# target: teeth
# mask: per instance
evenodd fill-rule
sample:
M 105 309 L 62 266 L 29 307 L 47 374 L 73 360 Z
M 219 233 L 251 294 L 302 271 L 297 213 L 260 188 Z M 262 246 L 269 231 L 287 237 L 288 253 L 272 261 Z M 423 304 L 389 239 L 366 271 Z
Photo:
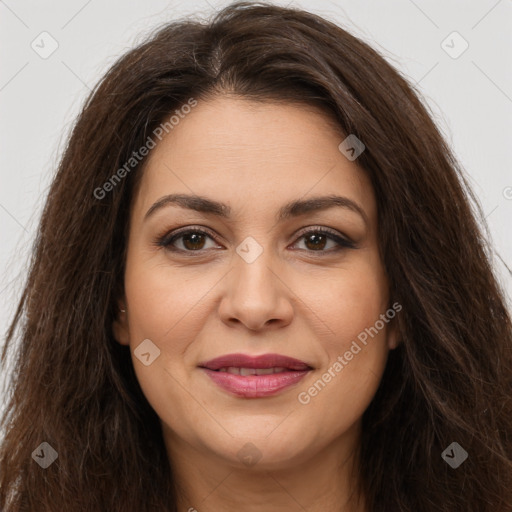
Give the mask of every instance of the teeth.
M 272 370 L 272 373 L 279 373 L 287 371 L 290 371 L 286 368 L 282 367 L 273 367 L 275 368 L 267 369 L 261 369 L 257 370 L 263 373 L 260 374 L 266 374 L 268 370 Z
M 228 367 L 224 367 L 219 369 L 218 371 L 238 375 L 244 376 L 259 375 L 267 375 L 287 371 L 287 369 L 283 367 L 278 367 L 261 369 L 251 368 Z
M 269 368 L 265 369 L 256 369 L 256 375 L 266 375 L 275 373 L 276 368 Z
M 242 376 L 255 375 L 257 374 L 257 369 L 253 368 L 240 368 L 239 370 L 239 374 Z

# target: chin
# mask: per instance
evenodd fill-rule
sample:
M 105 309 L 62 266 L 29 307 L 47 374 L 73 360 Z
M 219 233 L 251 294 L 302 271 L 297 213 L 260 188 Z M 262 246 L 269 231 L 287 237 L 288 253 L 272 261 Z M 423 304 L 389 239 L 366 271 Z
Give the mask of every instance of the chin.
M 299 428 L 296 433 L 291 433 L 289 429 L 281 433 L 262 427 L 255 435 L 248 435 L 246 430 L 233 432 L 233 437 L 223 436 L 222 440 L 212 445 L 210 437 L 208 441 L 208 447 L 220 457 L 226 459 L 229 463 L 241 468 L 257 471 L 274 471 L 289 468 L 305 462 L 312 457 L 316 450 L 313 438 L 310 445 L 300 432 L 304 430 Z

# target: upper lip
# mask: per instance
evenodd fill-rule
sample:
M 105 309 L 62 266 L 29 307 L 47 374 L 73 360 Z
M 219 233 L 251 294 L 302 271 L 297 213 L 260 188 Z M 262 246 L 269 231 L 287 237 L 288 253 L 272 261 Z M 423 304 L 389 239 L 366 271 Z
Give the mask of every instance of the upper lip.
M 201 363 L 197 366 L 213 370 L 230 367 L 264 369 L 278 367 L 294 370 L 312 370 L 311 366 L 304 362 L 294 358 L 278 354 L 265 354 L 257 356 L 252 356 L 238 353 L 224 355 Z

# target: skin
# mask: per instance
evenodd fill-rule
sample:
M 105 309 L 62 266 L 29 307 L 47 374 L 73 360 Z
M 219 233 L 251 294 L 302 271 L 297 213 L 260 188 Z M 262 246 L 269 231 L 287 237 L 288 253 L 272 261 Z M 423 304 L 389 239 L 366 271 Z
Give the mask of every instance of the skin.
M 338 146 L 345 137 L 322 111 L 300 105 L 252 101 L 232 96 L 218 96 L 200 102 L 151 151 L 132 206 L 125 278 L 125 295 L 118 304 L 125 310 L 113 324 L 117 342 L 130 346 L 135 371 L 145 396 L 161 420 L 166 447 L 180 491 L 179 510 L 188 511 L 366 511 L 363 496 L 356 504 L 357 460 L 362 415 L 372 399 L 383 374 L 389 350 L 397 347 L 395 321 L 388 322 L 308 404 L 298 402 L 298 394 L 309 389 L 350 347 L 352 342 L 390 307 L 389 284 L 378 250 L 376 201 L 371 183 L 363 170 L 339 151 Z M 201 362 L 235 351 L 253 355 L 277 353 L 297 358 L 315 368 L 301 382 L 272 397 L 253 399 L 236 397 L 220 389 L 197 365 Z M 280 207 L 293 200 L 335 193 L 353 199 L 365 212 L 367 223 L 356 211 L 335 207 L 276 222 L 275 216 Z M 171 205 L 156 210 L 145 220 L 146 211 L 163 196 L 173 193 L 196 194 L 229 204 L 232 211 L 229 220 Z M 173 243 L 182 253 L 173 252 L 154 243 L 159 236 L 189 226 L 208 229 L 216 236 L 186 242 L 182 237 Z M 299 229 L 328 227 L 355 242 L 358 248 L 340 248 L 328 237 L 318 249 Z M 249 236 L 256 240 L 264 252 L 250 264 L 236 253 L 236 248 Z M 147 338 L 160 349 L 160 355 L 147 367 L 132 352 Z M 238 454 L 248 442 L 261 457 L 254 465 L 246 465 Z

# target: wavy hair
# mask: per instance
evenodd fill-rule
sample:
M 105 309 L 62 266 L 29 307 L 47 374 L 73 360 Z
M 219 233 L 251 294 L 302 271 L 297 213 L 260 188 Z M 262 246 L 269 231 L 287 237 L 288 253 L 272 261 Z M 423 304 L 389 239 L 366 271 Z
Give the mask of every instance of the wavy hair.
M 140 45 L 124 54 L 109 70 L 88 97 L 76 121 L 50 189 L 35 240 L 27 279 L 6 337 L 1 360 L 5 369 L 8 352 L 14 359 L 1 426 L 4 432 L 0 445 L 0 508 L 5 512 L 122 512 L 176 511 L 176 488 L 157 416 L 145 398 L 136 379 L 128 347 L 119 345 L 111 334 L 117 300 L 122 292 L 129 212 L 146 159 L 142 160 L 100 200 L 94 192 L 111 178 L 169 115 L 192 98 L 203 101 L 216 94 L 233 94 L 254 100 L 292 102 L 319 106 L 336 121 L 341 135 L 355 134 L 367 147 L 356 161 L 370 178 L 378 201 L 379 249 L 390 280 L 390 296 L 404 307 L 397 324 L 401 344 L 391 352 L 378 391 L 363 416 L 360 474 L 361 488 L 370 512 L 502 512 L 512 510 L 512 326 L 505 295 L 494 274 L 487 229 L 479 203 L 468 185 L 462 169 L 433 121 L 433 116 L 412 84 L 366 43 L 324 18 L 298 9 L 243 2 L 228 6 L 207 21 L 188 18 L 165 24 Z M 440 455 L 454 440 L 470 455 L 458 469 L 451 468 Z M 59 453 L 56 462 L 44 470 L 31 457 L 40 443 L 47 442 Z

